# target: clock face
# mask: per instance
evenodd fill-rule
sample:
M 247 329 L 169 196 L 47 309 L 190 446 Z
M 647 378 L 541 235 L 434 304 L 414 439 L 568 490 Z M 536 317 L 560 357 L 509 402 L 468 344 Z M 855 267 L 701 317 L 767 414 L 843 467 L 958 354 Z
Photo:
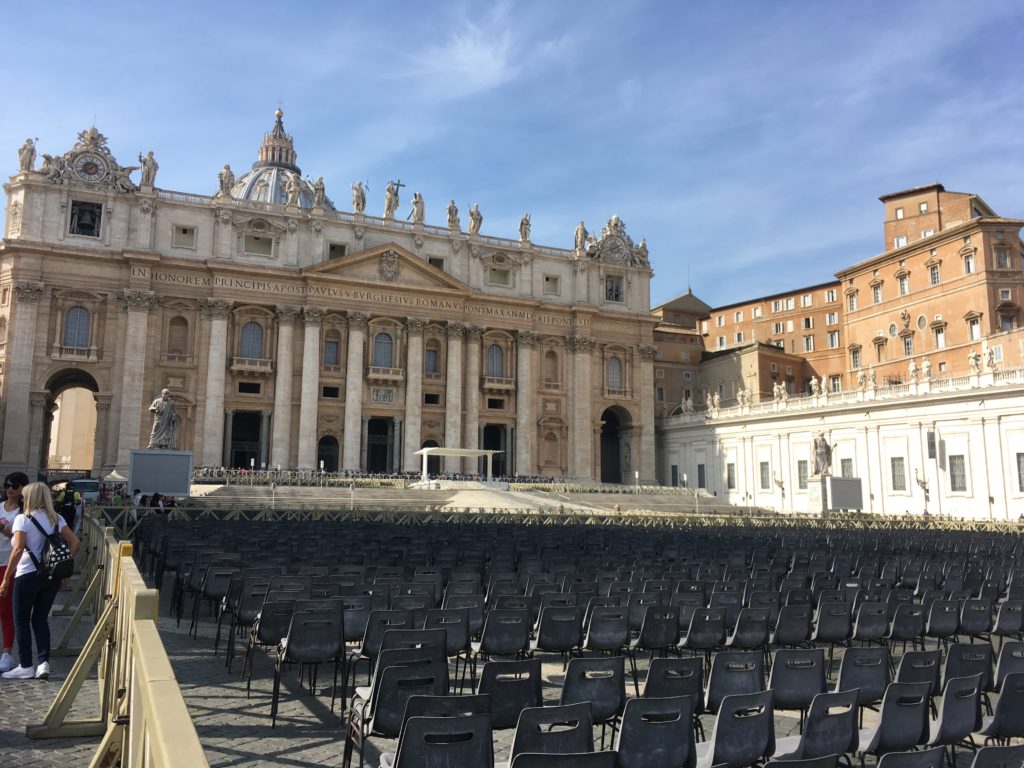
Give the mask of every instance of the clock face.
M 623 259 L 625 255 L 626 249 L 625 243 L 618 237 L 613 236 L 606 239 L 603 250 L 606 256 L 613 261 L 618 261 Z
M 74 167 L 77 174 L 80 178 L 86 181 L 97 181 L 103 178 L 107 173 L 106 165 L 100 156 L 86 153 L 79 156 L 75 159 Z

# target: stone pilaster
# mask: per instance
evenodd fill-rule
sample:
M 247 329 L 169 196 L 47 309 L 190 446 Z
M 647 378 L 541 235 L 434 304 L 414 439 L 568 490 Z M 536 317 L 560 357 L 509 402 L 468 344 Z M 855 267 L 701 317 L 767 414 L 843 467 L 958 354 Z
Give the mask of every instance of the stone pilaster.
M 93 465 L 94 471 L 107 474 L 108 465 L 106 452 L 109 424 L 110 408 L 112 396 L 108 394 L 94 394 L 94 398 L 96 410 L 96 422 Z
M 461 448 L 462 426 L 462 374 L 463 368 L 462 361 L 464 326 L 458 323 L 449 323 L 447 330 L 447 346 L 445 439 L 444 446 L 448 448 Z M 461 471 L 461 460 L 457 457 L 444 457 L 444 471 L 456 473 Z
M 26 472 L 30 478 L 34 478 L 40 470 L 45 468 L 47 459 L 44 455 L 48 447 L 42 445 L 43 435 L 48 432 L 48 427 L 52 422 L 52 415 L 56 406 L 46 391 L 34 391 L 29 394 L 30 407 L 28 459 L 24 466 Z
M 655 432 L 653 415 L 655 406 L 654 397 L 654 362 L 656 347 L 648 345 L 641 345 L 638 350 L 640 361 L 640 413 L 646 415 L 641 420 L 639 458 L 634 460 L 633 470 L 640 470 L 640 483 L 651 484 L 656 483 Z
M 31 375 L 33 368 L 33 356 L 36 346 L 35 340 L 39 300 L 43 290 L 43 283 L 28 281 L 17 281 L 14 285 L 14 302 L 9 320 L 5 369 L 5 396 L 6 406 L 3 437 L 2 462 L 7 471 L 25 468 L 29 462 L 28 449 Z
M 575 480 L 593 480 L 592 413 L 591 352 L 595 341 L 589 337 L 576 335 L 568 338 L 567 343 L 572 352 L 573 378 L 569 383 L 571 390 L 569 394 L 570 408 L 570 453 L 571 457 L 570 472 Z
M 324 309 L 313 307 L 304 307 L 303 314 L 305 328 L 300 398 L 300 413 L 297 468 L 302 471 L 316 468 L 317 436 L 317 410 L 319 395 L 320 363 L 320 330 L 323 317 L 326 313 Z
M 423 340 L 424 321 L 416 318 L 409 318 L 406 323 L 407 354 L 405 384 L 406 388 L 405 408 L 404 441 L 402 452 L 403 457 L 402 466 L 404 470 L 414 470 L 418 467 L 416 453 L 420 446 L 422 416 Z
M 482 328 L 467 325 L 465 335 L 465 347 L 466 369 L 465 392 L 464 447 L 471 450 L 477 450 L 479 446 L 480 381 L 481 351 L 480 347 Z M 474 473 L 478 471 L 479 462 L 477 458 L 467 459 L 464 471 Z
M 200 465 L 205 466 L 216 467 L 231 462 L 223 446 L 225 418 L 224 407 L 224 391 L 227 362 L 227 324 L 233 302 L 223 299 L 203 299 L 200 304 L 202 314 L 209 322 L 209 338 L 201 458 Z
M 348 342 L 346 371 L 345 416 L 343 443 L 343 461 L 342 468 L 346 470 L 359 471 L 362 462 L 360 451 L 361 443 L 364 349 L 364 344 L 368 319 L 368 315 L 360 313 L 350 313 L 348 317 Z
M 149 314 L 157 305 L 157 298 L 153 292 L 139 289 L 127 289 L 117 297 L 121 309 L 127 313 L 127 323 L 124 346 L 124 367 L 122 377 L 120 419 L 117 450 L 117 466 L 124 471 L 128 469 L 132 450 L 140 447 L 141 416 L 149 401 L 144 402 L 143 381 L 147 365 L 146 344 Z
M 368 424 L 370 417 L 366 415 L 362 415 L 359 433 L 360 439 L 360 460 L 359 469 L 363 471 L 367 471 L 368 441 Z
M 292 305 L 277 308 L 278 332 L 275 389 L 270 465 L 275 465 L 286 469 L 291 467 L 291 425 L 292 411 L 294 322 L 302 310 Z
M 517 338 L 516 424 L 515 467 L 517 474 L 526 475 L 536 474 L 535 448 L 537 432 L 534 411 L 536 388 L 534 373 L 536 366 L 534 358 L 538 339 L 533 331 L 518 331 Z

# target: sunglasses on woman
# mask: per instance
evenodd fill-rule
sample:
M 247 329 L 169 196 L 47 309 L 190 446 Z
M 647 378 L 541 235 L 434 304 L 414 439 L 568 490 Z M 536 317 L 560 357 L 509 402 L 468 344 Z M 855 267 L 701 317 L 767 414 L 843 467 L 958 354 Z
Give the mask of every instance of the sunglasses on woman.
M 4 486 L 5 489 L 14 490 L 19 490 L 23 487 L 22 486 L 17 484 L 5 483 Z

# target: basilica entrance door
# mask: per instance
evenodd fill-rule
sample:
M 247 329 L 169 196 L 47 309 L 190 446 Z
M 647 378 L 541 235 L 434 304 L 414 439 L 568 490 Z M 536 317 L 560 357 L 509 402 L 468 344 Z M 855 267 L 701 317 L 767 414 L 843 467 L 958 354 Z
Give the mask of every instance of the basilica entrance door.
M 387 473 L 391 471 L 394 433 L 393 419 L 389 418 L 373 417 L 367 423 L 366 471 L 373 473 Z
M 503 424 L 486 424 L 483 429 L 482 449 L 487 450 L 503 451 L 494 455 L 492 461 L 492 476 L 501 477 L 508 475 L 508 426 Z M 485 459 L 481 459 L 479 474 L 484 475 L 486 471 Z
M 233 468 L 261 468 L 260 461 L 261 428 L 262 414 L 258 412 L 237 411 L 232 415 L 231 424 L 231 441 L 229 459 L 229 465 Z

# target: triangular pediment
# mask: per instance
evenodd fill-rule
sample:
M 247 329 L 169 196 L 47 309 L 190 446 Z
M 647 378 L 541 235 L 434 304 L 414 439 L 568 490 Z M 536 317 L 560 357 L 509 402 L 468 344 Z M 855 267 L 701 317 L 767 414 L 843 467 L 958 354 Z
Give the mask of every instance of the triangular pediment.
M 469 292 L 469 286 L 393 242 L 372 248 L 320 263 L 303 270 L 303 274 L 309 277 L 321 277 L 374 285 L 380 287 L 391 286 L 406 289 L 418 289 Z

